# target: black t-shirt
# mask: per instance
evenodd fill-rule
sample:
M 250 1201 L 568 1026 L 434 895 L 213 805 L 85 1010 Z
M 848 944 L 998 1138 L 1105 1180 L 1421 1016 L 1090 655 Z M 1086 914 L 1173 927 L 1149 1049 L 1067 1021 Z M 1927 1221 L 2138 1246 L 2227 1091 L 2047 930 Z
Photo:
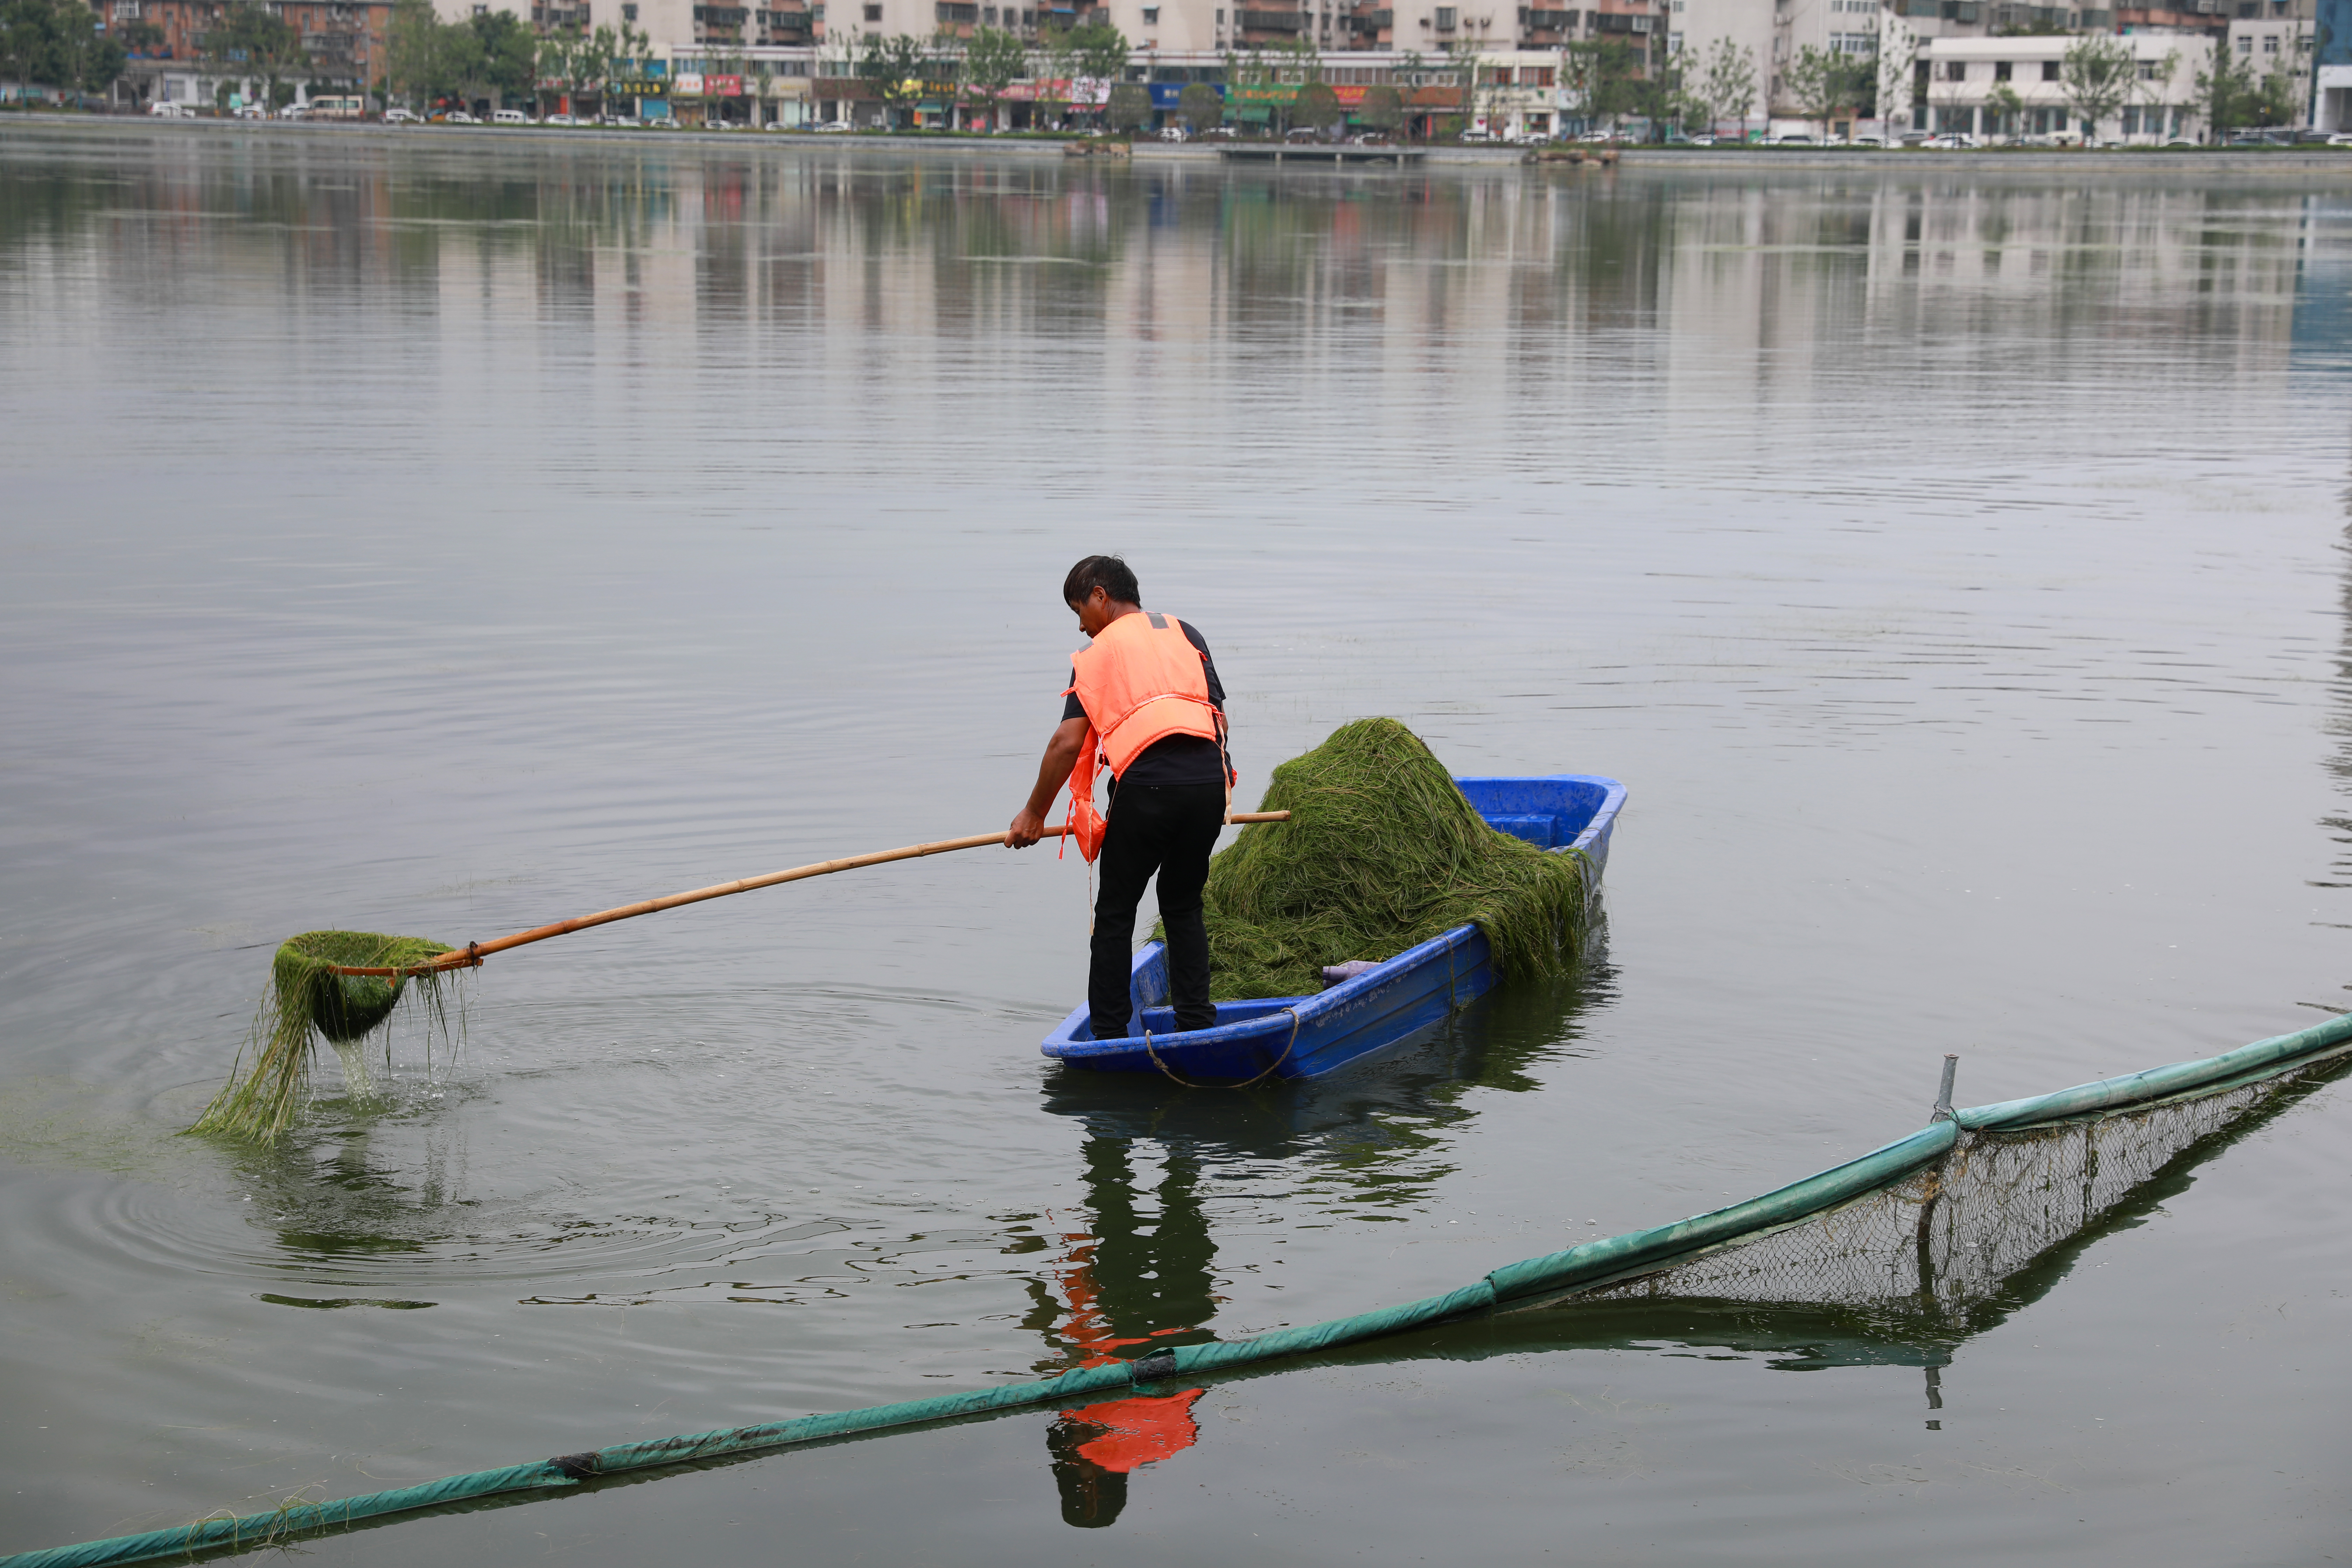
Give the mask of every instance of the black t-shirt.
M 1223 753 L 1216 742 L 1197 735 L 1175 734 L 1161 738 L 1135 758 L 1125 774 L 1118 775 L 1117 784 L 1156 786 L 1225 783 Z M 1226 696 L 1204 640 L 1188 622 L 1177 621 L 1187 640 L 1202 655 L 1208 692 L 1212 701 L 1222 713 Z M 1075 690 L 1066 694 L 1062 717 L 1066 720 L 1088 717 Z M 1074 667 L 1068 685 L 1076 685 Z

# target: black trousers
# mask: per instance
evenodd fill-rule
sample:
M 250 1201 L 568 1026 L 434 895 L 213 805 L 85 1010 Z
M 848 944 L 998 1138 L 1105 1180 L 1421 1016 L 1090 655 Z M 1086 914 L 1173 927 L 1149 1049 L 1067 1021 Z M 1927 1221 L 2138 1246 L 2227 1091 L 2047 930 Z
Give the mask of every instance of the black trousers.
M 1156 873 L 1176 1025 L 1180 1031 L 1209 1027 L 1214 1023 L 1202 895 L 1212 849 L 1223 824 L 1226 795 L 1221 783 L 1123 786 L 1113 796 L 1098 865 L 1101 881 L 1095 911 L 1088 991 L 1093 1037 L 1098 1039 L 1123 1037 L 1129 1027 L 1133 937 L 1138 908 L 1146 883 Z

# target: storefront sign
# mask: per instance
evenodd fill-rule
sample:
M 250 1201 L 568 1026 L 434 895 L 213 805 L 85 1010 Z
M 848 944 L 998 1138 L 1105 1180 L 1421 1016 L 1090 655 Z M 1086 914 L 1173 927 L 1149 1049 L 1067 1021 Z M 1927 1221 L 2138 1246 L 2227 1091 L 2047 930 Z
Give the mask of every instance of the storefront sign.
M 667 84 L 660 81 L 638 80 L 625 80 L 609 83 L 609 90 L 616 96 L 637 98 L 656 98 L 664 95 L 667 89 Z
M 672 89 L 674 96 L 688 98 L 700 98 L 704 93 L 704 79 L 701 73 L 692 72 L 679 72 L 673 79 Z
M 743 79 L 740 75 L 707 75 L 702 78 L 704 95 L 708 97 L 730 98 L 743 96 Z

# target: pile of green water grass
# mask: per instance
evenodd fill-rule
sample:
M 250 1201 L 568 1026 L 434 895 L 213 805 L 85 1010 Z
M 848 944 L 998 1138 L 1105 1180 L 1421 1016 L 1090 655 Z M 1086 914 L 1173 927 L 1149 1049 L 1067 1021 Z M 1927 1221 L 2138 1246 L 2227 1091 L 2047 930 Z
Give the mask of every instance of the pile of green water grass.
M 1322 988 L 1321 968 L 1358 960 L 1385 960 L 1463 923 L 1476 923 L 1491 943 L 1496 969 L 1507 978 L 1561 973 L 1582 941 L 1587 919 L 1588 868 L 1580 852 L 1548 852 L 1489 827 L 1422 741 L 1397 721 L 1378 717 L 1343 725 L 1320 746 L 1276 768 L 1260 809 L 1290 811 L 1286 823 L 1250 826 L 1212 860 L 1204 895 L 1214 998 L 1227 1000 L 1314 994 Z
M 400 967 L 425 963 L 453 949 L 427 939 L 343 931 L 319 931 L 294 936 L 279 946 L 273 962 L 271 981 L 229 1080 L 190 1131 L 220 1133 L 262 1144 L 272 1143 L 286 1131 L 307 1100 L 315 1035 L 324 1036 L 342 1058 L 353 1093 L 368 1093 L 368 1081 L 357 1047 L 366 1036 L 387 1021 L 413 983 L 432 1023 L 446 1027 L 444 985 L 448 976 L 436 973 L 407 978 L 341 975 L 331 966 Z

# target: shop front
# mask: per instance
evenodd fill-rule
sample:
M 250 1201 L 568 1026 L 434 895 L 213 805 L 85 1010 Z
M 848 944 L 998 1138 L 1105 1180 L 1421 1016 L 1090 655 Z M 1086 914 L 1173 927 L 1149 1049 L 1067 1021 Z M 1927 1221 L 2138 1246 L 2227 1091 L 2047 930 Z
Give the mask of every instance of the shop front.
M 665 79 L 630 79 L 610 83 L 607 90 L 612 110 L 616 116 L 645 121 L 667 120 L 670 111 L 667 98 L 670 84 Z

